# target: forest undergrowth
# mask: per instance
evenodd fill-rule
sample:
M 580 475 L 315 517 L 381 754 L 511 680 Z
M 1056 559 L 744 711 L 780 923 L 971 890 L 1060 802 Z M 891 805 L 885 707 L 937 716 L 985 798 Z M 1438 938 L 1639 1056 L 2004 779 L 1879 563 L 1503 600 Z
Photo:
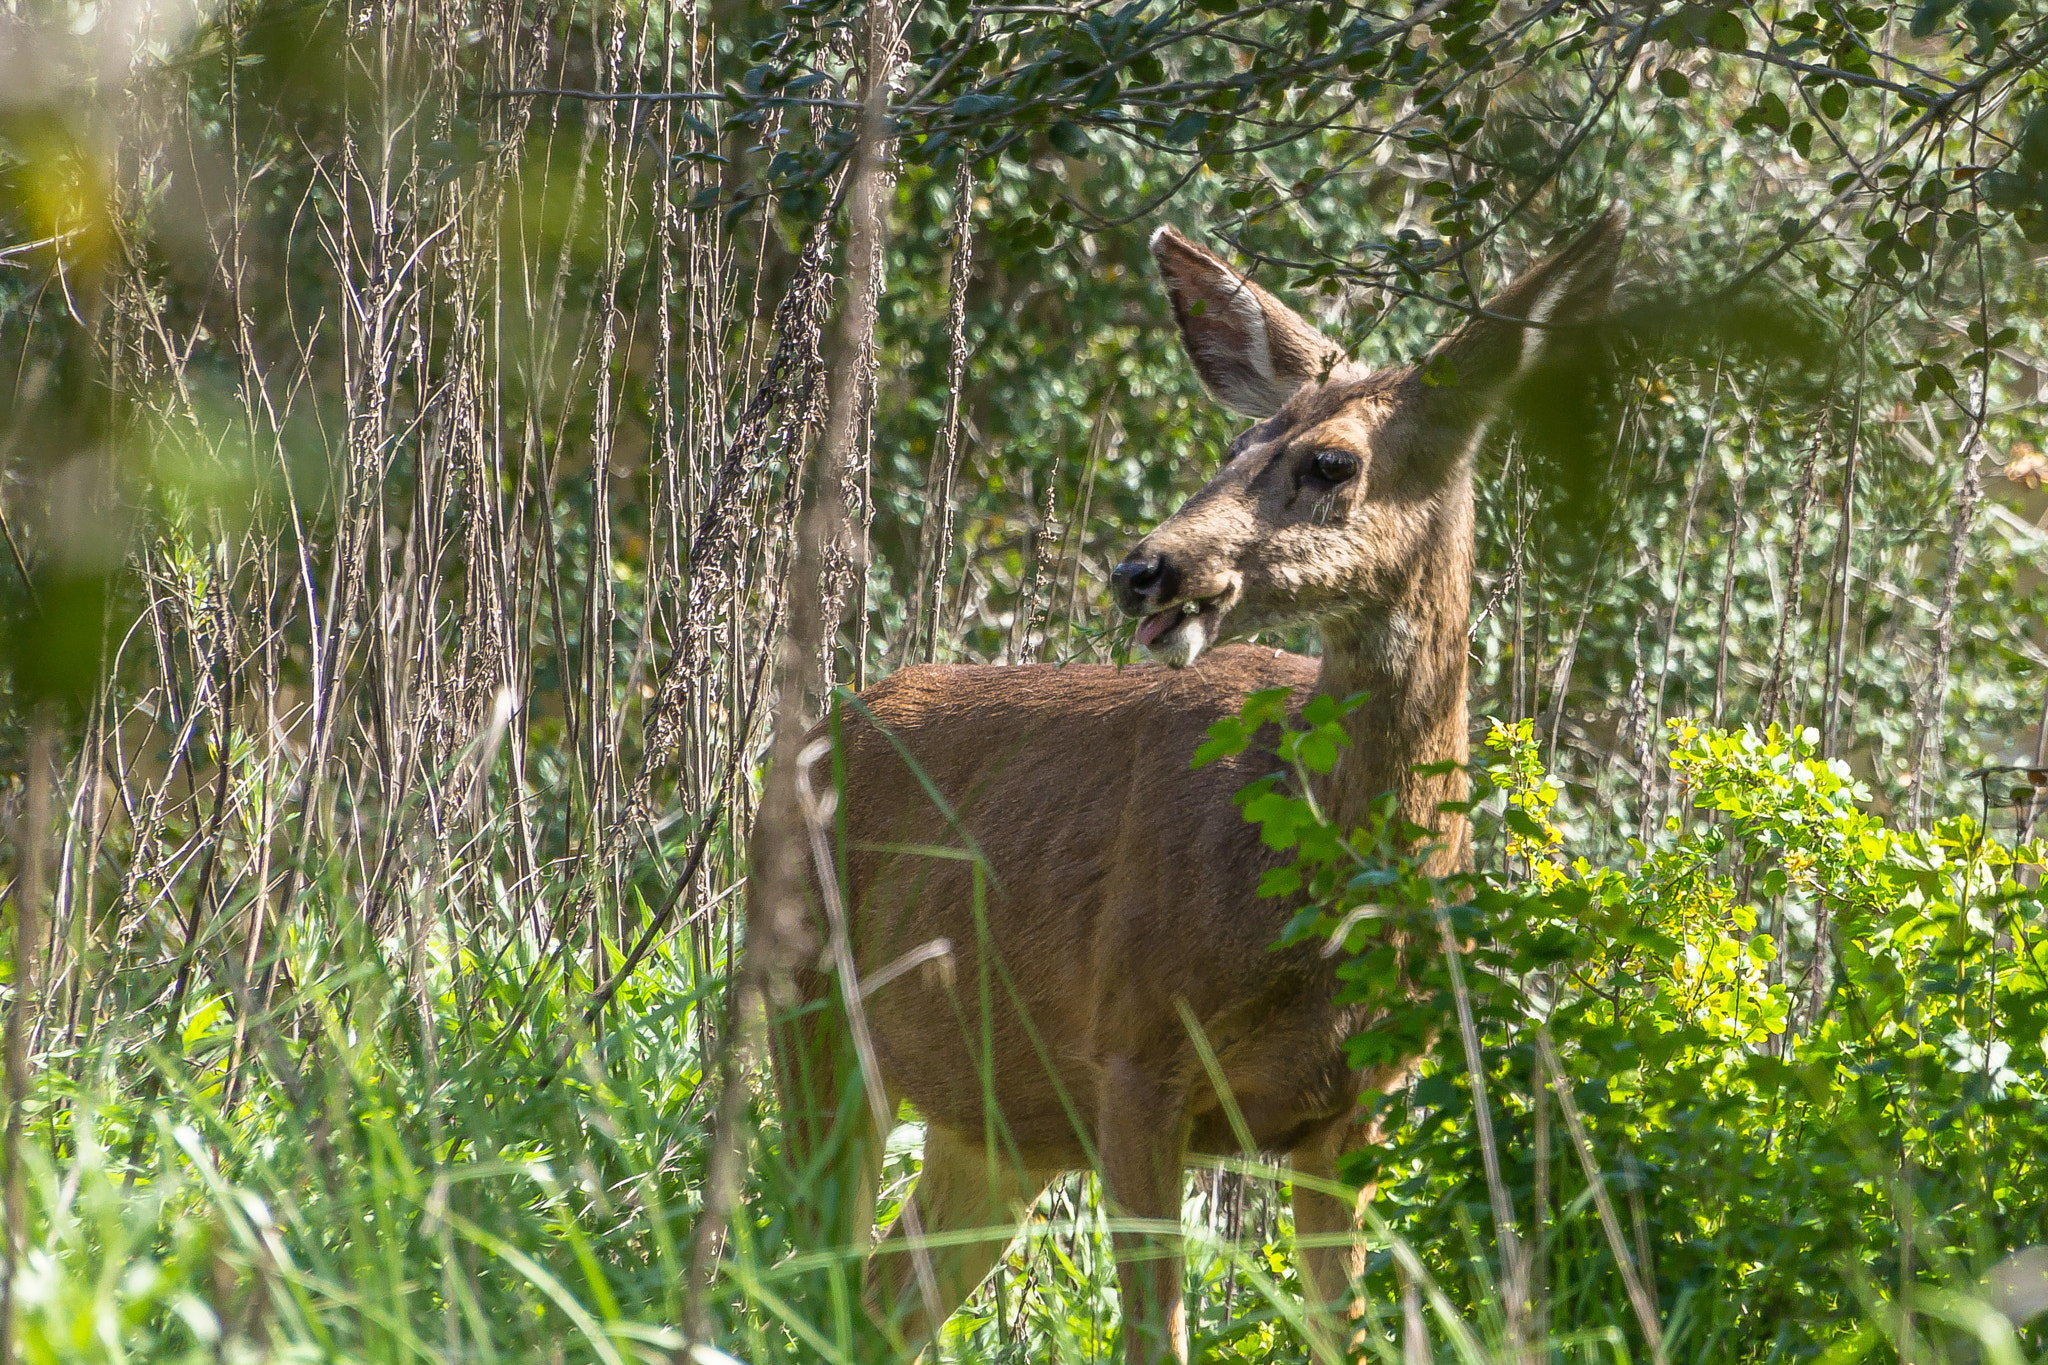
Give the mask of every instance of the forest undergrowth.
M 1711 731 L 1677 720 L 1669 738 L 1686 805 L 1625 864 L 1573 858 L 1528 724 L 1494 727 L 1475 805 L 1494 867 L 1432 884 L 1397 849 L 1391 829 L 1334 830 L 1286 783 L 1260 783 L 1240 799 L 1275 847 L 1295 852 L 1264 890 L 1310 898 L 1288 935 L 1326 939 L 1359 992 L 1385 992 L 1401 916 L 1443 920 L 1462 966 L 1353 1048 L 1365 1066 L 1438 1029 L 1456 998 L 1470 1015 L 1389 1107 L 1388 1141 L 1349 1158 L 1345 1179 L 1377 1184 L 1351 1354 L 1370 1361 L 1853 1359 L 1894 1350 L 1918 1360 L 2026 1360 L 2039 1344 L 2014 1330 L 2042 1305 L 2048 1107 L 2040 1091 L 2048 985 L 2035 845 L 2014 843 L 2009 804 L 1905 833 L 1867 812 L 1868 791 L 1806 734 Z M 278 968 L 295 983 L 290 1010 L 263 1013 L 196 998 L 176 1031 L 51 1032 L 22 1134 L 30 1236 L 17 1293 L 26 1360 L 530 1359 L 867 1360 L 886 1349 L 857 1306 L 861 1247 L 794 1249 L 780 1211 L 792 1201 L 767 1086 L 747 1114 L 745 1180 L 721 1245 L 698 1249 L 718 1089 L 699 1016 L 717 1012 L 725 983 L 658 949 L 605 1001 L 530 934 L 458 935 L 462 908 L 443 902 L 382 931 L 337 897 L 281 944 Z M 1120 1359 L 1109 1224 L 1091 1180 L 1074 1176 L 1043 1198 L 997 1274 L 947 1330 L 949 1358 L 996 1361 Z M 1189 1185 L 1191 1324 L 1205 1359 L 1307 1360 L 1282 1169 L 1252 1158 L 1199 1172 Z M 1297 775 L 1330 762 L 1343 739 L 1334 706 L 1280 746 Z M 1253 742 L 1284 700 L 1261 693 L 1210 750 Z M 914 1113 L 891 1140 L 887 1189 L 898 1197 L 917 1168 Z

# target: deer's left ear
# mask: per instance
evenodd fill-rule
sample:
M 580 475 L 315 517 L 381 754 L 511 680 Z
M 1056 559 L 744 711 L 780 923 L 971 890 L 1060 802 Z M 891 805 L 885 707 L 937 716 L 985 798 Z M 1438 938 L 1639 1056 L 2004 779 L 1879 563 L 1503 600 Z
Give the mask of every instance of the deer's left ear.
M 1473 317 L 1435 347 L 1430 360 L 1459 399 L 1486 405 L 1503 396 L 1515 381 L 1535 367 L 1560 335 L 1557 329 L 1590 324 L 1604 317 L 1611 299 L 1629 219 L 1627 207 L 1618 203 L 1595 225 L 1565 247 L 1529 269 L 1483 306 L 1487 316 Z M 1524 325 L 1513 320 L 1525 318 L 1536 326 Z
M 1169 295 L 1184 347 L 1206 387 L 1222 404 L 1243 415 L 1262 418 L 1274 412 L 1304 383 L 1321 380 L 1344 355 L 1341 348 L 1286 305 L 1172 228 L 1163 226 L 1154 234 L 1151 245 Z

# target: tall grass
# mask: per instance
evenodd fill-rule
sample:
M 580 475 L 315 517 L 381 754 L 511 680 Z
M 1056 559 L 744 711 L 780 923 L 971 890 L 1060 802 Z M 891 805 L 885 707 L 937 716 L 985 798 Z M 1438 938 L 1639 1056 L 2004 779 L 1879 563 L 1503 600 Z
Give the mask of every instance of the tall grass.
M 720 1060 L 704 1046 L 727 986 L 722 967 L 702 972 L 681 937 L 656 948 L 594 1012 L 588 978 L 537 933 L 463 929 L 481 916 L 449 879 L 379 927 L 350 895 L 343 866 L 309 878 L 303 913 L 273 951 L 283 1004 L 264 1010 L 200 989 L 168 1033 L 146 1015 L 48 1039 L 33 1058 L 38 1084 L 23 1112 L 28 1234 L 16 1279 L 16 1333 L 24 1359 L 623 1360 L 869 1361 L 891 1356 L 860 1304 L 862 1246 L 811 1246 L 791 1215 L 817 1192 L 785 1159 L 769 1088 L 742 1074 L 743 1183 L 715 1254 L 702 1335 L 686 1343 L 694 1238 L 704 1214 Z M 1190 1329 L 1205 1359 L 1304 1361 L 1319 1334 L 1364 1360 L 1486 1362 L 1825 1358 L 2026 1359 L 2024 1265 L 2014 1292 L 1978 1278 L 2004 1251 L 1957 1222 L 1974 1206 L 1985 1230 L 2013 1225 L 2023 1188 L 1944 1193 L 1967 1166 L 1869 1198 L 1815 1183 L 1816 1200 L 1854 1200 L 1918 1233 L 1917 1264 L 1898 1285 L 1870 1277 L 1876 1246 L 1799 1251 L 1766 1271 L 1729 1262 L 1673 1280 L 1657 1268 L 1685 1258 L 1726 1187 L 1756 1217 L 1777 1197 L 1767 1180 L 1720 1175 L 1657 1149 L 1657 1107 L 1686 1099 L 1605 1060 L 1583 1029 L 1564 1056 L 1511 1020 L 1483 950 L 1457 998 L 1481 1008 L 1469 1068 L 1454 1040 L 1411 1098 L 1413 1127 L 1391 1148 L 1364 1236 L 1372 1253 L 1354 1322 L 1303 1316 L 1282 1169 L 1243 1159 L 1195 1172 L 1188 1185 Z M 1047 1192 L 997 1272 L 948 1328 L 942 1349 L 959 1360 L 1077 1362 L 1121 1358 L 1110 1227 L 1092 1181 L 1076 1175 Z M 1834 1277 L 1863 1297 L 1829 1319 L 1765 1324 L 1780 1345 L 1759 1355 L 1757 1317 L 1736 1286 L 1790 1305 L 1823 1300 Z M 1872 1175 L 1898 1170 L 1893 1141 L 1917 1150 L 1940 1135 L 1862 1131 L 1846 1109 L 1835 1141 Z M 889 1143 L 880 1220 L 892 1218 L 915 1171 L 918 1127 L 908 1112 Z M 1990 1134 L 2030 1132 L 2029 1107 L 1955 1111 Z M 1500 1184 L 1466 1156 L 1481 1126 L 1503 1143 Z M 1709 917 L 1673 951 L 1712 957 L 1726 932 Z M 1964 1097 L 1930 1071 L 1920 1090 L 1929 1114 Z M 1489 1227 L 1489 1187 L 1519 1223 L 1520 1240 Z M 2030 949 L 2007 969 L 2022 1004 L 2034 967 Z M 1485 1107 L 1451 1102 L 1475 1075 Z M 2034 1080 L 2006 1081 L 2017 1101 Z

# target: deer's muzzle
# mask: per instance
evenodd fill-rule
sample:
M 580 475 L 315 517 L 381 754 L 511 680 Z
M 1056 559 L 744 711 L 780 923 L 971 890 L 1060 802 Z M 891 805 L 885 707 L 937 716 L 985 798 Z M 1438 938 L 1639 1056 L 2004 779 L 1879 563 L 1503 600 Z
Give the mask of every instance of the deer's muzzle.
M 1114 569 L 1111 576 L 1113 592 L 1118 605 L 1129 616 L 1144 616 L 1157 611 L 1178 596 L 1181 582 L 1180 572 L 1165 555 L 1147 552 L 1140 547 Z

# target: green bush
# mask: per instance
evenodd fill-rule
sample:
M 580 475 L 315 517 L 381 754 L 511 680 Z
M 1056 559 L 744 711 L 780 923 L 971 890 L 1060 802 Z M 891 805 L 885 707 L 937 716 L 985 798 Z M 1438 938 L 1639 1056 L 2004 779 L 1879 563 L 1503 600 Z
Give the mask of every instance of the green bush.
M 1819 756 L 1815 731 L 1724 732 L 1674 720 L 1668 757 L 1683 796 L 1657 840 L 1616 866 L 1570 858 L 1552 816 L 1558 793 L 1538 763 L 1531 723 L 1495 728 L 1475 814 L 1499 827 L 1500 867 L 1432 882 L 1402 852 L 1415 830 L 1333 828 L 1308 794 L 1309 775 L 1334 761 L 1342 707 L 1323 699 L 1277 745 L 1286 767 L 1240 794 L 1244 813 L 1295 860 L 1267 877 L 1267 895 L 1310 894 L 1288 937 L 1336 942 L 1358 999 L 1409 999 L 1353 1045 L 1359 1063 L 1384 1061 L 1442 1036 L 1407 1093 L 1391 1101 L 1392 1140 L 1352 1155 L 1347 1175 L 1380 1184 L 1379 1210 L 1466 1314 L 1499 1327 L 1514 1268 L 1503 1261 L 1481 1146 L 1489 1135 L 1501 1152 L 1500 1194 L 1537 1254 L 1522 1282 L 1531 1314 L 1558 1334 L 1612 1327 L 1642 1342 L 1617 1259 L 1645 1263 L 1667 1353 L 1691 1360 L 1855 1359 L 1944 1315 L 2008 1252 L 2048 1239 L 2043 1029 L 2048 1019 L 2036 870 L 2048 848 L 2001 843 L 1980 819 L 1957 815 L 1919 831 L 1895 828 L 1863 808 L 1870 794 L 1842 762 Z M 1214 733 L 1203 757 L 1242 747 L 1283 714 L 1279 697 L 1260 694 Z M 1454 1022 L 1461 992 L 1472 1018 L 1487 1107 L 1479 1110 Z M 1589 1142 L 1577 1153 L 1543 1055 L 1554 1050 Z M 1587 1214 L 1591 1171 L 1612 1195 L 1620 1238 Z M 1393 1254 L 1382 1251 L 1364 1292 L 1385 1301 L 1399 1293 Z M 1458 942 L 1457 962 L 1417 948 L 1445 941 Z

